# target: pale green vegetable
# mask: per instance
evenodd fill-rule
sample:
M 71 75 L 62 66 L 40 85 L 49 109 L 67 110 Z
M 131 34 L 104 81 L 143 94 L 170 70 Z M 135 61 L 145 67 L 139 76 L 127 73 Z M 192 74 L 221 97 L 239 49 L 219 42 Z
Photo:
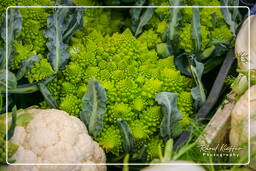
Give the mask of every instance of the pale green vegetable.
M 251 74 L 250 77 L 251 83 L 252 85 L 256 84 L 256 80 L 255 76 L 256 70 L 256 36 L 255 38 L 256 30 L 256 16 L 254 15 L 250 15 L 244 22 L 237 36 L 235 44 L 235 53 L 237 57 L 238 61 L 239 75 L 231 86 L 233 91 L 238 95 L 242 95 L 248 88 L 248 76 L 249 76 L 248 72 L 252 73 Z
M 248 156 L 248 144 L 249 124 L 248 120 L 250 115 L 250 138 L 251 148 L 250 152 L 251 154 L 256 153 L 256 85 L 254 86 L 253 86 L 242 95 L 235 105 L 231 114 L 231 129 L 230 133 L 229 138 L 231 145 L 239 146 L 243 148 L 245 148 L 240 151 L 240 155 L 241 157 L 245 156 Z M 251 159 L 250 166 L 251 168 L 256 169 L 256 155 L 252 156 L 251 155 Z M 249 100 L 249 96 L 250 94 L 250 98 Z M 250 110 L 250 114 L 249 116 L 249 112 Z

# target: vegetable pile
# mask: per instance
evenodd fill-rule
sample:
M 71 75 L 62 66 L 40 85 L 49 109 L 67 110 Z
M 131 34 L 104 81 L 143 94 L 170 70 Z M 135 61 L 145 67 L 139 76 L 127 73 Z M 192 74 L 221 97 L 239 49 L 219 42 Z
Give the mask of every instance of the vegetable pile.
M 60 162 L 67 163 L 78 163 L 87 162 L 91 163 L 120 162 L 148 163 L 160 158 L 162 163 L 161 154 L 171 141 L 174 145 L 174 149 L 177 157 L 172 160 L 178 160 L 188 150 L 181 150 L 184 143 L 180 143 L 179 139 L 185 131 L 190 131 L 195 136 L 194 131 L 198 131 L 196 114 L 206 100 L 210 88 L 206 84 L 205 78 L 215 79 L 215 72 L 223 61 L 227 52 L 234 46 L 234 40 L 241 17 L 238 9 L 220 8 L 169 8 L 165 6 L 180 6 L 184 5 L 197 6 L 227 6 L 238 5 L 238 1 L 215 0 L 208 2 L 204 0 L 159 0 L 139 1 L 131 0 L 127 1 L 113 0 L 84 1 L 76 0 L 21 0 L 13 1 L 5 0 L 0 2 L 0 14 L 3 14 L 1 29 L 0 50 L 1 54 L 0 67 L 0 105 L 2 114 L 11 111 L 8 115 L 9 122 L 8 135 L 5 135 L 6 128 L 2 121 L 0 129 L 1 136 L 0 143 L 5 145 L 5 140 L 9 140 L 8 157 L 10 161 L 20 163 Z M 62 6 L 96 6 L 99 5 L 127 5 L 144 6 L 153 5 L 162 7 L 146 8 L 58 8 Z M 82 170 L 87 168 L 78 166 L 62 167 L 29 167 L 17 166 L 9 169 L 45 170 L 49 169 L 68 170 Z M 56 6 L 56 8 L 10 8 L 6 11 L 7 6 Z M 5 163 L 5 149 L 1 148 L 1 153 L 0 163 Z M 105 170 L 104 166 L 94 166 L 91 170 Z M 34 105 L 41 109 L 27 108 Z M 51 152 L 58 156 L 50 156 Z M 196 136 L 189 139 L 195 140 Z M 21 110 L 16 111 L 16 107 Z M 168 162 L 173 159 L 168 158 Z
M 103 131 L 95 139 L 107 150 L 118 156 L 122 150 L 122 142 L 120 132 L 117 123 L 117 119 L 120 118 L 127 122 L 130 129 L 133 134 L 138 149 L 148 142 L 154 141 L 155 137 L 155 133 L 159 134 L 160 123 L 162 119 L 161 109 L 155 100 L 155 94 L 162 91 L 178 93 L 177 106 L 182 115 L 182 119 L 179 121 L 182 127 L 188 126 L 190 120 L 189 115 L 193 114 L 193 101 L 190 90 L 193 85 L 192 79 L 182 76 L 179 71 L 175 69 L 174 60 L 173 55 L 160 60 L 155 50 L 149 50 L 145 42 L 140 41 L 140 36 L 137 40 L 128 29 L 121 33 L 116 33 L 111 36 L 103 36 L 99 33 L 95 31 L 89 34 L 81 41 L 75 40 L 73 45 L 70 48 L 70 52 L 71 58 L 69 63 L 56 79 L 48 85 L 49 90 L 55 95 L 56 101 L 59 101 L 59 107 L 72 115 L 79 117 L 80 110 L 82 106 L 82 97 L 88 88 L 87 81 L 93 78 L 99 81 L 99 82 L 106 91 L 107 99 L 106 112 L 103 119 L 104 125 Z M 84 105 L 84 110 L 89 107 Z

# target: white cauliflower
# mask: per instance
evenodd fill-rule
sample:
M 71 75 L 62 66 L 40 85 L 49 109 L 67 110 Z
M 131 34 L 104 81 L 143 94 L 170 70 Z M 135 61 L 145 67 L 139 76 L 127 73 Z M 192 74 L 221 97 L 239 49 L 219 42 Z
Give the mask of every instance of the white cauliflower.
M 25 127 L 19 126 L 16 127 L 14 135 L 11 140 L 11 141 L 20 146 L 18 150 L 11 159 L 16 160 L 16 164 L 23 163 L 73 163 L 74 165 L 66 165 L 62 166 L 58 165 L 39 165 L 27 166 L 23 165 L 17 166 L 11 165 L 6 169 L 9 171 L 102 171 L 106 170 L 106 165 L 92 165 L 96 163 L 105 163 L 106 159 L 104 151 L 99 146 L 88 134 L 87 130 L 83 123 L 77 118 L 69 115 L 65 112 L 60 110 L 52 109 L 43 110 L 39 109 L 29 109 L 24 112 L 30 114 L 34 117 Z M 75 165 L 78 163 L 92 164 L 89 166 Z

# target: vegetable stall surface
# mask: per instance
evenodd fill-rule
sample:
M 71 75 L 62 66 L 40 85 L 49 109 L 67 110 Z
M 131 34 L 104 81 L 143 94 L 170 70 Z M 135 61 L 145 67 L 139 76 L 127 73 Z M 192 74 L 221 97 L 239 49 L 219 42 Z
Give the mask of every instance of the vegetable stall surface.
M 11 159 L 16 161 L 16 163 L 75 163 L 87 163 L 91 164 L 100 163 L 106 163 L 106 158 L 104 152 L 98 144 L 88 134 L 87 128 L 84 125 L 78 118 L 74 117 L 63 111 L 54 109 L 45 109 L 47 110 L 33 109 L 25 109 L 20 116 L 25 115 L 31 115 L 30 121 L 24 123 L 26 124 L 17 125 L 15 130 L 14 135 L 11 139 L 11 141 L 19 146 L 17 152 L 13 155 Z M 74 165 L 60 166 L 42 166 L 8 166 L 7 171 L 20 171 L 24 170 L 31 171 L 53 170 L 64 171 L 83 171 L 89 168 L 94 171 L 103 171 L 107 168 L 103 165 L 95 166 L 96 165 L 88 166 L 78 166 Z

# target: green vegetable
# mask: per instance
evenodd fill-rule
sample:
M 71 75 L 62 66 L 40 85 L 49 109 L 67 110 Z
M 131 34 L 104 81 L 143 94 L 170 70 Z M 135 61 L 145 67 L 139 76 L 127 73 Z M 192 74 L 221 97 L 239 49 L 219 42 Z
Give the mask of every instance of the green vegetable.
M 106 103 L 107 99 L 105 90 L 98 82 L 93 80 L 89 80 L 88 85 L 88 89 L 86 93 L 83 97 L 83 107 L 81 112 L 80 115 L 81 120 L 85 123 L 88 129 L 90 134 L 92 134 L 95 138 L 100 133 L 103 127 L 103 114 L 105 113 L 106 109 Z
M 95 138 L 105 150 L 117 156 L 124 151 L 123 147 L 123 143 L 117 121 L 120 118 L 126 122 L 133 135 L 136 149 L 140 149 L 150 141 L 155 134 L 159 134 L 160 124 L 163 117 L 160 107 L 155 100 L 155 95 L 159 92 L 164 91 L 177 93 L 179 103 L 178 107 L 186 120 L 193 112 L 193 100 L 184 101 L 184 94 L 191 99 L 190 89 L 194 86 L 192 80 L 182 75 L 175 68 L 173 55 L 162 59 L 159 58 L 155 50 L 148 50 L 150 45 L 143 44 L 140 38 L 136 39 L 128 29 L 121 33 L 116 33 L 111 36 L 105 36 L 101 33 L 94 31 L 84 38 L 86 42 L 74 42 L 70 49 L 69 53 L 71 57 L 69 63 L 57 76 L 56 80 L 48 84 L 48 88 L 58 103 L 58 106 L 72 115 L 78 116 L 82 108 L 82 95 L 86 92 L 93 95 L 93 90 L 90 85 L 86 88 L 90 79 L 93 78 L 105 89 L 107 98 L 106 107 L 106 111 L 103 118 L 104 126 L 102 131 Z M 100 99 L 95 96 L 89 96 L 87 95 L 83 97 L 95 97 L 96 101 L 86 100 L 91 103 L 91 107 L 95 104 L 94 112 L 99 118 L 101 109 L 96 107 L 96 104 L 100 104 Z M 84 116 L 89 116 L 83 110 L 81 117 L 84 121 Z M 190 123 L 181 121 L 183 126 L 187 126 Z M 182 96 L 179 102 L 179 95 Z M 83 105 L 87 106 L 84 100 Z M 87 107 L 83 109 L 91 109 Z
M 14 31 L 15 41 L 10 34 L 8 37 L 8 40 L 13 42 L 13 47 L 11 46 L 9 47 L 13 49 L 12 57 L 9 59 L 9 64 L 11 70 L 19 70 L 21 66 L 23 60 L 26 60 L 32 56 L 41 56 L 40 61 L 35 62 L 35 65 L 30 65 L 29 69 L 26 69 L 26 73 L 32 70 L 29 75 L 24 73 L 24 67 L 21 75 L 18 75 L 18 79 L 22 79 L 19 77 L 23 76 L 27 77 L 29 82 L 34 82 L 42 80 L 51 75 L 51 68 L 47 68 L 47 70 L 42 69 L 38 70 L 40 67 L 45 68 L 48 62 L 44 57 L 46 53 L 46 39 L 44 36 L 44 30 L 47 24 L 47 18 L 51 15 L 52 11 L 51 9 L 43 8 L 20 8 L 15 10 L 21 14 L 17 15 L 14 15 L 20 18 L 20 19 L 16 21 L 15 27 L 19 28 L 20 32 L 13 28 L 9 28 L 9 34 Z M 53 2 L 49 0 L 30 0 L 26 1 L 22 0 L 15 1 L 1 2 L 4 9 L 8 6 L 17 6 L 21 5 L 26 6 L 37 6 L 39 5 L 48 6 L 53 4 Z M 33 70 L 37 70 L 36 76 Z M 9 27 L 11 26 L 12 22 L 9 22 Z M 10 9 L 7 11 L 12 11 L 15 9 Z M 20 23 L 20 27 L 17 23 Z M 22 25 L 22 30 L 20 29 Z M 42 60 L 44 62 L 39 62 Z M 30 26 L 33 25 L 33 27 Z
M 177 108 L 177 101 L 178 95 L 173 93 L 163 92 L 161 92 L 156 95 L 156 100 L 162 107 L 163 119 L 160 125 L 160 133 L 164 140 L 166 141 L 171 138 L 174 138 L 178 136 L 180 132 L 179 133 L 180 130 L 178 122 L 179 121 L 182 119 L 182 115 L 180 113 Z
M 11 60 L 12 56 L 13 56 L 14 48 L 13 44 L 15 39 L 16 39 L 21 31 L 21 25 L 22 19 L 20 11 L 17 9 L 11 9 L 8 11 L 8 15 L 4 16 L 4 18 L 8 17 L 6 22 L 1 26 L 1 37 L 4 41 L 5 45 L 2 50 L 1 53 L 1 69 L 4 68 L 5 68 L 6 62 L 10 62 L 8 61 Z M 6 60 L 7 57 L 7 61 L 4 60 Z M 7 31 L 6 29 L 7 27 Z
M 6 124 L 5 125 L 6 120 L 5 116 L 7 115 L 3 114 L 0 117 L 0 164 L 3 165 L 1 164 L 6 164 L 6 142 L 8 143 L 8 156 L 9 162 L 11 162 L 10 159 L 15 153 L 18 149 L 18 146 L 10 141 L 6 141 Z M 14 125 L 9 123 L 9 128 L 11 124 L 12 125 Z M 10 138 L 10 136 L 7 137 Z M 15 120 L 14 121 L 15 123 Z M 10 131 L 10 128 L 9 129 Z M 9 131 L 8 132 L 9 134 Z
M 46 44 L 49 50 L 47 57 L 51 63 L 54 70 L 56 72 L 64 65 L 70 56 L 69 57 L 68 50 L 68 45 L 64 43 L 69 39 L 69 38 L 82 24 L 82 14 L 80 9 L 78 8 L 74 9 L 70 8 L 68 9 L 62 8 L 58 8 L 54 13 L 53 15 L 48 18 L 47 23 L 47 30 L 45 31 L 45 35 L 48 40 L 47 44 Z

